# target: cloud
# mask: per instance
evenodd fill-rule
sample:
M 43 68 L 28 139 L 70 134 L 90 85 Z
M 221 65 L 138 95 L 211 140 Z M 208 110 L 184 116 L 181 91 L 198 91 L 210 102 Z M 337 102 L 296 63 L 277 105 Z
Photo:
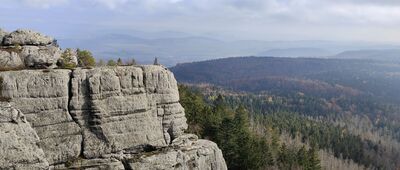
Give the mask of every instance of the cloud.
M 19 1 L 23 4 L 26 5 L 33 7 L 42 8 L 50 8 L 50 7 L 63 5 L 67 3 L 68 3 L 69 0 L 16 0 Z
M 115 9 L 123 5 L 128 2 L 130 1 L 128 0 L 90 0 L 93 1 L 95 3 L 102 5 L 103 5 L 108 8 L 111 9 Z
M 386 30 L 387 37 L 399 35 L 398 30 L 400 23 L 400 0 L 394 0 L 0 0 L 1 4 L 0 9 L 0 22 L 7 23 L 3 21 L 9 16 L 19 16 L 21 25 L 32 22 L 39 17 L 43 21 L 68 22 L 69 27 L 80 27 L 82 23 L 87 24 L 86 28 L 80 29 L 115 29 L 168 30 L 199 33 L 239 35 L 243 38 L 258 38 L 280 37 L 288 39 L 294 37 L 306 39 L 315 38 L 314 34 L 321 37 L 332 38 L 351 36 L 357 34 L 361 37 L 369 30 L 375 30 L 379 27 L 380 31 Z M 18 11 L 21 6 L 25 6 L 23 14 Z M 52 22 L 48 22 L 47 25 L 52 25 Z M 375 33 L 370 31 L 370 35 Z M 47 10 L 39 10 L 43 8 Z

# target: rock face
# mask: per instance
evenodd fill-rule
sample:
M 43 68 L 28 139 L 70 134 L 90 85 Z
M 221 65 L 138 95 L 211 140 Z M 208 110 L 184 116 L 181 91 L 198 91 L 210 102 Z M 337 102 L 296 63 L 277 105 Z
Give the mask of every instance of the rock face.
M 50 72 L 44 72 L 41 70 L 23 70 L 21 71 L 0 72 L 0 76 L 3 80 L 2 91 L 3 96 L 11 99 L 14 104 L 14 106 L 21 110 L 26 116 L 27 121 L 31 123 L 41 140 L 42 147 L 50 164 L 59 163 L 64 162 L 80 155 L 81 149 L 81 144 L 82 140 L 81 131 L 79 127 L 73 120 L 68 111 L 69 93 L 69 84 L 71 71 L 67 70 L 54 70 Z
M 96 157 L 108 153 L 117 152 L 132 146 L 147 144 L 158 146 L 167 146 L 172 139 L 180 135 L 187 127 L 186 120 L 182 106 L 179 103 L 179 96 L 175 79 L 170 72 L 164 68 L 155 66 L 144 66 L 142 67 L 97 68 L 90 70 L 86 70 L 78 69 L 73 72 L 71 86 L 72 99 L 70 103 L 70 111 L 74 118 L 82 128 L 83 132 L 84 155 L 89 158 Z
M 39 142 L 39 138 L 35 131 L 25 119 L 24 115 L 19 110 L 12 107 L 7 103 L 0 103 L 0 165 L 0 169 L 48 169 L 49 165 L 45 157 L 44 153 L 42 149 L 38 147 Z
M 0 78 L 4 81 L 0 86 L 0 97 L 9 98 L 15 107 L 25 114 L 26 119 L 32 126 L 33 130 L 38 136 L 40 140 L 40 149 L 44 151 L 45 165 L 53 169 L 72 169 L 76 168 L 87 169 L 207 169 L 227 169 L 221 152 L 214 142 L 203 140 L 197 140 L 196 136 L 183 133 L 187 126 L 184 110 L 180 104 L 176 80 L 171 72 L 162 66 L 147 66 L 111 67 L 101 67 L 92 69 L 60 70 L 28 70 L 0 72 Z
M 56 67 L 56 64 L 61 55 L 61 49 L 55 44 L 55 40 L 52 38 L 30 30 L 17 30 L 10 33 L 0 30 L 0 68 L 8 69 L 25 68 L 23 67 L 32 68 L 52 68 Z

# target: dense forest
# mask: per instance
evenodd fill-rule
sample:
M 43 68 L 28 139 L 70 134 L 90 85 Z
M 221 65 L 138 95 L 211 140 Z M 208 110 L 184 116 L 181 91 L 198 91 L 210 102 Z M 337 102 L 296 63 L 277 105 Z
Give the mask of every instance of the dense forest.
M 306 169 L 310 165 L 324 169 L 397 169 L 400 165 L 400 110 L 398 90 L 400 92 L 400 77 L 395 75 L 400 72 L 400 65 L 395 63 L 385 63 L 381 61 L 357 60 L 285 58 L 255 57 L 243 57 L 184 64 L 171 68 L 178 80 L 187 86 L 180 86 L 183 105 L 187 111 L 190 126 L 189 130 L 203 137 L 208 138 L 218 143 L 223 150 L 229 166 L 238 169 Z M 248 150 L 252 150 L 250 156 L 246 156 L 244 152 L 233 149 L 235 145 L 244 146 L 243 139 L 237 138 L 243 134 L 247 134 L 246 140 L 254 142 Z M 235 167 L 243 164 L 237 159 L 250 158 L 242 161 L 254 161 L 259 164 L 245 163 L 250 167 Z M 309 157 L 303 159 L 298 152 L 307 152 Z M 243 125 L 238 124 L 239 118 L 245 120 Z M 289 157 L 284 156 L 283 152 L 288 152 Z M 303 166 L 302 161 L 306 161 L 307 166 Z M 247 130 L 237 130 L 243 128 Z
M 273 133 L 272 138 L 268 138 L 264 135 L 252 131 L 249 119 L 250 114 L 245 107 L 241 105 L 237 107 L 230 107 L 226 102 L 223 96 L 219 96 L 209 104 L 200 93 L 195 92 L 184 86 L 180 86 L 180 90 L 181 102 L 184 107 L 189 126 L 188 131 L 196 134 L 203 138 L 209 139 L 217 143 L 223 152 L 229 169 L 237 170 L 248 169 L 308 169 L 312 170 L 317 169 L 321 169 L 320 162 L 315 147 L 307 148 L 304 146 L 297 148 L 292 146 L 288 146 L 279 140 L 278 133 Z

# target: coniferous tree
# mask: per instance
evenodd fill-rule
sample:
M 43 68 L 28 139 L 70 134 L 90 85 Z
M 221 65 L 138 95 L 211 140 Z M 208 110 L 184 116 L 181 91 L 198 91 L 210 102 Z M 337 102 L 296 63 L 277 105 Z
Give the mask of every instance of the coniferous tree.
M 118 58 L 117 63 L 118 66 L 122 66 L 123 64 L 123 62 L 121 58 Z
M 313 170 L 320 170 L 321 168 L 320 163 L 320 159 L 319 161 L 318 155 L 315 148 L 310 148 L 308 152 L 308 167 L 304 168 L 306 169 Z
M 159 65 L 158 58 L 156 56 L 153 63 L 153 65 Z

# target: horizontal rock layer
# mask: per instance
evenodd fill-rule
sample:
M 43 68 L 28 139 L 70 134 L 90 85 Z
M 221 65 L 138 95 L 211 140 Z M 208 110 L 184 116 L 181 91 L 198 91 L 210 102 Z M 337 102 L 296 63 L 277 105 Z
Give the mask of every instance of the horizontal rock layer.
M 28 70 L 0 72 L 1 82 L 0 97 L 9 98 L 12 104 L 23 113 L 40 140 L 39 147 L 44 152 L 46 164 L 56 169 L 66 169 L 76 167 L 79 160 L 82 168 L 99 167 L 96 169 L 122 169 L 127 167 L 136 168 L 140 167 L 152 169 L 156 169 L 163 166 L 167 169 L 183 169 L 169 166 L 177 163 L 183 167 L 193 167 L 193 161 L 199 165 L 194 167 L 213 169 L 226 169 L 221 152 L 216 145 L 208 141 L 190 139 L 194 141 L 188 145 L 182 137 L 187 126 L 183 108 L 179 103 L 179 95 L 176 81 L 172 73 L 162 66 L 147 66 L 117 67 L 101 67 L 92 69 L 60 70 Z M 164 148 L 168 154 L 156 154 L 151 157 L 140 157 L 140 159 L 129 159 L 148 152 L 153 152 L 154 148 Z M 153 159 L 160 166 L 150 166 Z M 124 155 L 115 158 L 109 155 Z M 164 160 L 168 163 L 163 164 L 163 159 L 170 159 L 174 160 Z

